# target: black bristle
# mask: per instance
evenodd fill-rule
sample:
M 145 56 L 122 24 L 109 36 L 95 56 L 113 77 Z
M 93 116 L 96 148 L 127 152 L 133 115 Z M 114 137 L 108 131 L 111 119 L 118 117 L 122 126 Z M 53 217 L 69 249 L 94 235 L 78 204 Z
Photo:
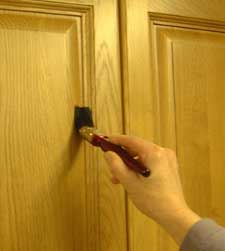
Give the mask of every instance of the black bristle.
M 90 108 L 88 107 L 80 107 L 76 106 L 75 109 L 75 126 L 78 133 L 80 131 L 78 130 L 84 126 L 92 127 L 94 126 L 92 118 L 92 112 Z

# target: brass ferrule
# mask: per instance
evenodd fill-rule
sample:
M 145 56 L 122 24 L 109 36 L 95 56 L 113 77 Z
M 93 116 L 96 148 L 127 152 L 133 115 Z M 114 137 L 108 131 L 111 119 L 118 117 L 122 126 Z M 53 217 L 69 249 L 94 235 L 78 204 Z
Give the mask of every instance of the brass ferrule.
M 96 128 L 89 127 L 83 126 L 85 127 L 80 128 L 79 132 L 82 137 L 91 143 L 92 141 L 95 129 Z

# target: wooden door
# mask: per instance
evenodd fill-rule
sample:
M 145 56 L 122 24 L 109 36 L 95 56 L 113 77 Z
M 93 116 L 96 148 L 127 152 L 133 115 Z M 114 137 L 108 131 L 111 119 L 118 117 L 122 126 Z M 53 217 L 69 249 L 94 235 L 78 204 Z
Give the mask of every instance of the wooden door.
M 127 0 L 121 2 L 123 63 L 123 79 L 125 84 L 126 132 L 147 138 L 163 146 L 173 148 L 177 153 L 180 166 L 180 172 L 186 198 L 191 208 L 203 217 L 210 217 L 225 226 L 225 201 L 224 197 L 225 187 L 224 167 L 225 163 L 225 118 L 224 114 L 225 96 L 225 1 L 215 1 L 159 0 L 155 1 L 151 0 Z M 170 251 L 179 249 L 165 232 L 154 223 L 142 215 L 129 202 L 129 245 L 131 251 Z
M 91 0 L 29 0 L 15 1 L 0 1 L 0 241 L 0 250 L 9 251 L 89 251 L 109 251 L 126 250 L 126 232 L 124 191 L 120 188 L 112 188 L 107 168 L 100 152 L 81 140 L 74 132 L 74 105 L 87 105 L 92 108 L 97 126 L 103 132 L 122 132 L 121 111 L 121 92 L 117 10 L 117 1 Z

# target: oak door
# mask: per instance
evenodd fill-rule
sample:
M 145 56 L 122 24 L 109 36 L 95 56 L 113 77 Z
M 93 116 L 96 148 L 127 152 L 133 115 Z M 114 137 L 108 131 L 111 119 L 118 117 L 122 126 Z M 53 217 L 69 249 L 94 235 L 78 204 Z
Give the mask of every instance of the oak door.
M 121 95 L 117 7 L 117 1 L 113 0 L 104 1 L 80 0 L 35 1 L 29 0 L 15 1 L 0 1 L 0 241 L 0 250 L 9 251 L 101 251 L 109 251 L 126 250 L 125 207 L 124 192 L 119 188 L 113 188 L 109 180 L 110 175 L 99 150 L 95 150 L 79 138 L 74 131 L 74 105 L 91 106 L 95 121 L 100 130 L 106 133 L 112 132 L 121 133 L 122 129 L 121 106 Z
M 186 198 L 191 208 L 204 217 L 210 217 L 225 226 L 225 201 L 224 197 L 225 187 L 225 118 L 224 114 L 225 96 L 225 1 L 214 1 L 160 0 L 156 1 L 148 0 L 127 0 L 121 2 L 123 63 L 125 88 L 126 106 L 125 112 L 126 118 L 125 126 L 127 134 L 135 134 L 176 150 L 180 166 L 180 172 Z M 179 249 L 165 232 L 154 223 L 142 215 L 129 202 L 129 245 L 131 251 L 170 251 Z

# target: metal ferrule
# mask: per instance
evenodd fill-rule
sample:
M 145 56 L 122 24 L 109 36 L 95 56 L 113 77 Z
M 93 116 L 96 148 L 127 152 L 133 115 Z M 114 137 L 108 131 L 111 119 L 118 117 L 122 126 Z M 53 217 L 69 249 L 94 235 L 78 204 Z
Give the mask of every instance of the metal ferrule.
M 79 132 L 82 137 L 91 143 L 92 143 L 93 136 L 94 134 L 95 128 L 89 127 L 83 126 L 85 127 L 80 128 Z

